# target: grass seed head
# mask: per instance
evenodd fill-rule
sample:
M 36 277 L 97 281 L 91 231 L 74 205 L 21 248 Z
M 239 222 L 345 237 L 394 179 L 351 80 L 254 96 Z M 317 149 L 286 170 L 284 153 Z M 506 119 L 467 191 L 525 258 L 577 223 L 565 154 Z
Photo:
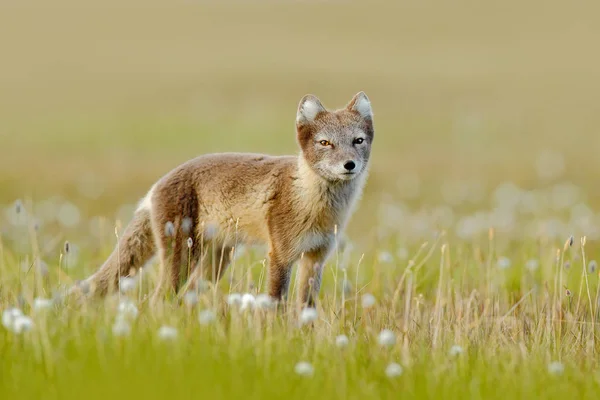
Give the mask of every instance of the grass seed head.
M 362 307 L 366 309 L 369 308 L 370 308 L 376 305 L 376 297 L 369 293 L 362 295 Z
M 254 308 L 256 300 L 255 299 L 254 295 L 253 295 L 249 293 L 245 293 L 241 298 L 241 310 L 251 309 Z
M 39 297 L 34 299 L 33 305 L 33 309 L 36 311 L 43 311 L 48 310 L 52 308 L 53 304 L 52 300 Z
M 396 337 L 393 331 L 392 331 L 388 329 L 383 329 L 380 333 L 378 337 L 378 341 L 381 346 L 386 347 L 392 347 L 395 345 L 396 341 Z
M 157 333 L 160 340 L 172 340 L 176 339 L 178 335 L 178 331 L 175 327 L 163 325 L 159 329 Z
M 304 308 L 301 312 L 300 317 L 300 321 L 301 325 L 305 325 L 315 321 L 318 317 L 317 309 L 309 307 L 308 308 Z
M 2 322 L 3 326 L 7 329 L 12 330 L 13 325 L 16 318 L 22 316 L 23 314 L 21 310 L 15 307 L 11 307 L 3 311 L 2 318 Z
M 338 335 L 335 339 L 335 343 L 338 348 L 346 348 L 348 345 L 349 344 L 349 340 L 347 336 L 342 334 L 343 335 Z
M 241 295 L 238 293 L 230 293 L 227 297 L 226 301 L 229 306 L 238 306 L 242 305 L 242 295 Z
M 198 318 L 200 325 L 209 325 L 213 323 L 216 319 L 216 313 L 212 310 L 204 310 L 199 313 Z
M 403 369 L 401 365 L 393 362 L 389 364 L 388 365 L 385 370 L 385 373 L 388 378 L 395 378 L 401 376 L 403 373 Z
M 313 375 L 314 373 L 314 369 L 312 365 L 310 363 L 306 362 L 298 362 L 295 366 L 294 370 L 296 374 L 300 375 L 301 376 L 309 377 Z
M 165 224 L 165 236 L 169 237 L 173 237 L 175 233 L 175 228 L 173 222 L 169 221 Z
M 121 337 L 127 336 L 131 333 L 131 329 L 130 325 L 126 319 L 118 316 L 115 322 L 112 327 L 112 332 L 114 336 Z
M 553 361 L 555 362 L 551 362 L 548 366 L 548 372 L 552 375 L 562 375 L 564 372 L 565 367 L 562 363 L 558 361 Z

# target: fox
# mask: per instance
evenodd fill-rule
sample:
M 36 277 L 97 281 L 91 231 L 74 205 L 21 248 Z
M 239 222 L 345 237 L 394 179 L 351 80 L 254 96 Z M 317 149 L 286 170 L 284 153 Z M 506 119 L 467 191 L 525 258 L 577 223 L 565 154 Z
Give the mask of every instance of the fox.
M 106 295 L 118 285 L 121 278 L 133 275 L 155 255 L 159 258 L 161 269 L 159 281 L 152 296 L 159 297 L 167 290 L 177 295 L 185 285 L 192 285 L 194 280 L 203 279 L 217 283 L 231 262 L 236 245 L 264 245 L 268 250 L 267 277 L 267 293 L 274 302 L 286 302 L 292 269 L 298 262 L 298 305 L 314 307 L 320 290 L 324 266 L 335 245 L 336 236 L 343 232 L 361 196 L 367 179 L 371 149 L 374 138 L 373 112 L 369 98 L 361 90 L 343 109 L 327 110 L 316 96 L 307 93 L 299 102 L 295 121 L 296 137 L 300 150 L 297 155 L 279 156 L 249 153 L 217 153 L 201 155 L 176 167 L 154 183 L 139 203 L 132 219 L 118 239 L 113 252 L 95 273 L 72 287 L 72 291 L 85 287 L 86 294 Z

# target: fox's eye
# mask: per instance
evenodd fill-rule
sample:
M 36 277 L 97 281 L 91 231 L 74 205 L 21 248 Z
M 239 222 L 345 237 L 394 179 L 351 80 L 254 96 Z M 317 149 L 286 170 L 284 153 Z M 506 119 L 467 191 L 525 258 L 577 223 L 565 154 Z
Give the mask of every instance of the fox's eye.
M 354 140 L 354 144 L 362 144 L 364 141 L 364 139 L 362 138 L 357 138 Z
M 332 144 L 329 141 L 325 140 L 321 140 L 319 143 L 323 146 L 329 146 Z

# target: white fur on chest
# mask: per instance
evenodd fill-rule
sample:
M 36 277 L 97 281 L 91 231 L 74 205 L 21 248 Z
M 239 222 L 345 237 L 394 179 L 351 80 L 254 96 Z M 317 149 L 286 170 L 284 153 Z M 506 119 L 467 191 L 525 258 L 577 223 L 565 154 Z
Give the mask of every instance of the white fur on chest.
M 326 233 L 313 231 L 309 231 L 299 235 L 296 246 L 296 251 L 300 253 L 306 252 L 317 249 L 327 247 L 331 244 L 331 239 L 332 235 Z

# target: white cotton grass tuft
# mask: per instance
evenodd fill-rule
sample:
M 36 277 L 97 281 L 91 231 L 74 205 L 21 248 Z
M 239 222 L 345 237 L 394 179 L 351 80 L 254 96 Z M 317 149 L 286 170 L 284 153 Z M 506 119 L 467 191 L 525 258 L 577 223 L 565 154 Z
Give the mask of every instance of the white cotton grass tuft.
M 23 316 L 23 314 L 21 310 L 15 307 L 11 307 L 3 311 L 2 318 L 2 322 L 3 326 L 7 329 L 12 330 L 14 323 L 15 319 L 18 317 Z
M 22 315 L 15 317 L 15 318 L 12 325 L 12 329 L 11 329 L 15 334 L 19 334 L 30 331 L 33 327 L 34 325 L 32 320 L 29 316 Z
M 52 308 L 53 304 L 52 300 L 44 298 L 39 298 L 39 297 L 34 299 L 33 304 L 33 309 L 38 312 L 48 310 Z
M 241 295 L 238 293 L 230 293 L 227 297 L 226 301 L 229 306 L 240 306 L 242 303 L 242 295 Z
M 184 303 L 189 307 L 193 307 L 194 306 L 199 302 L 199 298 L 198 294 L 194 291 L 189 291 L 187 292 L 186 292 L 183 298 Z
M 124 318 L 128 318 L 135 319 L 138 315 L 139 311 L 138 311 L 137 307 L 133 301 L 127 299 L 123 299 L 119 304 L 117 310 L 120 316 Z
M 391 263 L 393 262 L 393 258 L 392 254 L 386 251 L 383 251 L 378 254 L 378 261 L 381 263 Z
M 562 375 L 564 372 L 565 367 L 562 363 L 558 361 L 553 361 L 555 362 L 551 362 L 548 366 L 548 372 L 553 375 Z
M 396 338 L 395 333 L 388 329 L 383 329 L 380 333 L 378 337 L 378 341 L 381 346 L 386 347 L 392 347 L 394 346 L 396 342 Z
M 260 294 L 256 297 L 255 301 L 255 305 L 257 308 L 265 310 L 274 308 L 275 307 L 275 303 L 271 297 L 267 294 Z
M 314 369 L 312 365 L 310 363 L 306 362 L 298 362 L 295 366 L 294 370 L 296 374 L 300 375 L 301 376 L 309 377 L 313 375 L 314 373 Z
M 157 333 L 160 340 L 172 340 L 176 339 L 178 335 L 178 331 L 175 327 L 163 325 L 159 329 Z
M 129 277 L 124 277 L 119 280 L 119 286 L 120 292 L 124 294 L 127 293 L 131 292 L 135 289 L 136 285 L 136 281 L 135 278 Z
M 241 298 L 241 310 L 251 309 L 254 308 L 256 300 L 254 296 L 255 295 L 253 295 L 249 293 L 245 293 Z
M 509 258 L 505 257 L 500 257 L 497 262 L 497 266 L 501 269 L 506 269 L 510 268 L 511 264 L 511 260 Z
M 388 378 L 395 378 L 401 376 L 403 373 L 403 368 L 400 364 L 392 362 L 392 363 L 388 364 L 388 365 L 385 370 L 385 373 Z
M 370 308 L 376 305 L 376 298 L 371 294 L 367 293 L 362 296 L 362 307 L 366 309 L 369 308 Z
M 128 336 L 131 332 L 131 328 L 129 322 L 123 317 L 118 316 L 116 320 L 112 327 L 112 332 L 114 336 L 121 337 Z
M 314 308 L 308 307 L 310 308 L 304 308 L 301 312 L 300 317 L 300 321 L 301 325 L 309 324 L 310 323 L 314 321 L 318 318 L 318 314 L 316 309 Z
M 538 269 L 539 265 L 539 261 L 536 259 L 531 259 L 527 261 L 525 265 L 526 269 L 532 272 Z
M 168 221 L 165 225 L 165 236 L 169 237 L 173 237 L 175 233 L 175 228 L 174 224 L 170 221 Z
M 199 312 L 198 317 L 198 318 L 200 325 L 204 325 L 204 326 L 212 324 L 216 319 L 217 318 L 216 313 L 212 310 L 204 310 Z
M 338 348 L 346 348 L 349 344 L 349 338 L 345 335 L 341 334 L 343 335 L 338 335 L 335 339 L 335 343 Z
M 458 345 L 454 345 L 450 348 L 449 353 L 449 355 L 452 357 L 456 357 L 464 353 L 464 348 Z

